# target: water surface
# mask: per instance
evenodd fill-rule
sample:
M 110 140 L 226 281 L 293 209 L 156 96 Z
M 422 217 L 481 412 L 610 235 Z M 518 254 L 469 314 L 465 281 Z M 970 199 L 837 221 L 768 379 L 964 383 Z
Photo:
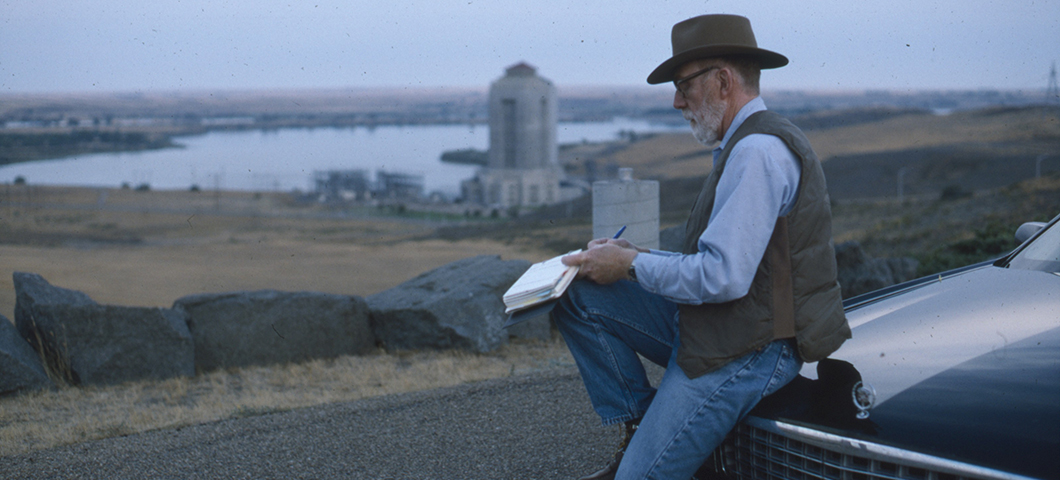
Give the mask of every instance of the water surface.
M 193 184 L 205 189 L 276 191 L 311 190 L 313 171 L 337 169 L 366 169 L 372 177 L 377 170 L 423 175 L 426 191 L 439 191 L 449 194 L 458 194 L 460 181 L 472 177 L 477 167 L 441 163 L 440 157 L 443 151 L 470 148 L 488 149 L 488 127 L 483 125 L 430 125 L 426 126 L 384 126 L 373 128 L 336 128 L 286 129 L 267 131 L 210 132 L 204 135 L 174 138 L 183 147 L 149 151 L 89 154 L 60 159 L 0 166 L 0 183 L 9 183 L 21 175 L 31 184 L 111 187 L 147 184 L 154 189 L 189 189 Z M 641 133 L 672 130 L 676 128 L 627 119 L 617 119 L 605 122 L 560 123 L 557 134 L 560 143 L 615 140 L 623 130 Z

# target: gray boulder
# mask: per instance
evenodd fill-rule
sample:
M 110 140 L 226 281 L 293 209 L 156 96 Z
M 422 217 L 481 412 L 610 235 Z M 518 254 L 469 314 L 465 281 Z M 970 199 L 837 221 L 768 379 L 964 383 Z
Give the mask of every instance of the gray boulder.
M 196 368 L 201 372 L 220 368 L 276 364 L 367 353 L 375 348 L 375 340 L 370 327 L 369 311 L 364 300 L 358 297 L 309 292 L 283 292 L 271 290 L 192 295 L 178 299 L 172 308 L 186 313 L 194 344 Z
M 39 354 L 23 339 L 9 319 L 0 314 L 0 395 L 24 391 L 37 390 L 54 386 L 41 363 Z
M 462 349 L 480 353 L 493 350 L 507 342 L 509 334 L 502 328 L 506 318 L 502 298 L 503 294 L 519 276 L 529 268 L 530 262 L 519 260 L 502 261 L 499 256 L 478 256 L 454 262 L 423 274 L 391 289 L 367 297 L 372 316 L 372 325 L 376 336 L 388 351 L 419 349 Z M 533 321 L 547 323 L 547 316 Z
M 159 379 L 194 375 L 193 347 L 183 314 L 169 309 L 99 305 L 81 292 L 55 287 L 36 274 L 17 272 L 13 275 L 16 293 L 16 323 L 21 336 L 42 355 L 53 373 L 73 385 L 110 384 L 147 379 Z
M 87 295 L 81 292 L 53 286 L 39 275 L 30 273 L 13 272 L 13 280 L 16 291 L 16 302 L 15 313 L 16 325 L 20 334 L 33 345 L 39 347 L 41 341 L 34 338 L 36 331 L 34 327 L 37 322 L 35 312 L 59 306 L 73 307 L 80 306 L 91 306 L 99 305 Z
M 870 257 L 856 241 L 848 241 L 835 246 L 839 282 L 842 290 L 842 297 L 848 298 L 913 279 L 916 277 L 918 262 L 911 258 L 891 258 L 879 259 Z

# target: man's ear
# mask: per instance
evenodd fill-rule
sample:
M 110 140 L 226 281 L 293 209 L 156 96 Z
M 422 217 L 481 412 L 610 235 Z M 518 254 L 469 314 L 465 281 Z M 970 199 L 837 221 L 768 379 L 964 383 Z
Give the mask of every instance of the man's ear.
M 716 76 L 719 82 L 719 88 L 718 92 L 720 97 L 724 99 L 730 98 L 733 94 L 733 88 L 735 84 L 735 78 L 733 77 L 733 73 L 729 67 L 726 66 L 719 69 L 718 73 Z

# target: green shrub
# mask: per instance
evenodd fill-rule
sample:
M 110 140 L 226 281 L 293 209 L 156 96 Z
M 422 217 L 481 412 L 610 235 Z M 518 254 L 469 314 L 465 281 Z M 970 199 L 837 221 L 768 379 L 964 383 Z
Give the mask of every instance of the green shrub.
M 931 275 L 937 273 L 1000 257 L 1006 254 L 1019 245 L 1014 236 L 1017 226 L 996 220 L 991 220 L 981 229 L 975 231 L 973 238 L 954 242 L 936 249 L 925 255 L 919 255 L 917 259 L 920 263 L 917 272 L 919 276 Z

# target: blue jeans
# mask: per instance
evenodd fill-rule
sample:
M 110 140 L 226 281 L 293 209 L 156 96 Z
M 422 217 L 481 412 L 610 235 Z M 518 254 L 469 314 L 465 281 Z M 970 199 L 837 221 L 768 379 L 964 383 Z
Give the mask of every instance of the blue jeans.
M 642 418 L 640 426 L 627 448 L 616 479 L 667 478 L 685 480 L 690 478 L 735 424 L 765 396 L 779 389 L 798 374 L 801 364 L 790 340 L 778 340 L 732 361 L 718 369 L 695 378 L 688 378 L 676 363 L 678 344 L 678 308 L 675 303 L 646 291 L 637 283 L 624 281 L 604 286 L 581 280 L 574 282 L 551 313 L 577 364 L 594 409 L 606 425 Z M 650 385 L 638 354 L 652 362 L 667 368 L 657 389 Z

